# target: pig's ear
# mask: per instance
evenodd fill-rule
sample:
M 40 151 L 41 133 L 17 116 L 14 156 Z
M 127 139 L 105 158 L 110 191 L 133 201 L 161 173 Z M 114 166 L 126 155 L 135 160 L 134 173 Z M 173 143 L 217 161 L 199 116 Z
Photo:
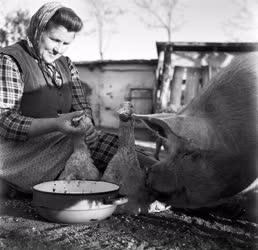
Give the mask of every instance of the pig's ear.
M 188 145 L 191 148 L 202 150 L 214 151 L 221 150 L 224 145 L 221 139 L 221 136 L 217 133 L 215 128 L 212 127 L 212 123 L 206 118 L 193 116 L 182 115 L 178 115 L 174 118 L 168 117 L 161 122 L 165 123 L 169 127 L 171 132 L 177 136 L 185 140 Z
M 173 132 L 166 122 L 164 122 L 164 118 L 165 119 L 171 118 L 172 119 L 176 117 L 176 115 L 172 113 L 157 113 L 155 114 L 133 114 L 133 116 L 136 120 L 140 120 L 153 134 L 158 134 L 159 136 L 168 138 L 171 133 L 173 133 Z
M 157 131 L 162 136 L 168 138 L 172 138 L 172 136 L 175 136 L 185 140 L 188 145 L 192 148 L 203 150 L 218 150 L 222 148 L 223 144 L 221 140 L 219 135 L 211 125 L 211 124 L 207 119 L 199 117 L 179 115 L 168 113 L 163 113 L 159 114 L 153 114 L 141 115 L 135 114 L 134 117 L 141 120 L 150 130 Z

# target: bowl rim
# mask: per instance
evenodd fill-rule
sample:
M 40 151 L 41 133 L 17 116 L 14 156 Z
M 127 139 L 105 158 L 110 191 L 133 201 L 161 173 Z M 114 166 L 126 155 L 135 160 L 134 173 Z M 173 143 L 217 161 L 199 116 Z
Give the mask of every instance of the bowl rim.
M 61 211 L 71 212 L 69 211 L 74 212 L 80 212 L 95 211 L 104 210 L 112 208 L 116 208 L 118 206 L 115 204 L 103 204 L 104 206 L 98 208 L 82 209 L 60 209 L 52 208 L 44 206 L 37 206 L 36 204 L 35 208 L 38 209 L 43 209 L 53 211 L 58 211 L 63 212 Z
M 104 191 L 88 193 L 72 193 L 56 192 L 46 191 L 37 189 L 36 187 L 44 183 L 62 182 L 66 180 L 54 180 L 52 181 L 48 181 L 40 183 L 37 184 L 32 187 L 33 192 L 43 193 L 44 194 L 61 195 L 68 196 L 66 195 L 78 196 L 82 196 L 80 195 L 87 196 L 93 196 L 103 194 L 112 194 L 118 192 L 119 192 L 120 186 L 116 184 L 111 182 L 103 181 L 83 180 L 72 180 L 69 182 L 73 181 L 92 182 L 102 182 L 114 185 L 115 187 L 115 189 L 110 191 Z

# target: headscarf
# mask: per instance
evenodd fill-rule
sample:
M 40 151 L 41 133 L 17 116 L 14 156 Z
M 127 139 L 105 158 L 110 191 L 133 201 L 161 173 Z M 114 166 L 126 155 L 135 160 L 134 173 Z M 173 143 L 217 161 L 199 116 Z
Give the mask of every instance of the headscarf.
M 48 22 L 58 9 L 62 8 L 63 6 L 58 2 L 48 2 L 41 7 L 32 17 L 27 31 L 27 39 L 29 50 L 31 54 L 38 62 L 39 66 L 41 69 L 46 80 L 49 85 L 53 85 L 61 86 L 62 83 L 61 76 L 54 64 L 46 64 L 39 56 L 39 46 L 42 33 L 43 33 Z M 46 75 L 51 78 L 54 82 L 49 82 L 47 79 Z
M 27 35 L 29 40 L 32 44 L 35 51 L 38 55 L 39 44 L 42 33 L 45 29 L 46 25 L 51 18 L 55 13 L 56 11 L 62 7 L 63 7 L 60 3 L 56 2 L 49 2 L 45 4 L 32 16 L 27 32 Z

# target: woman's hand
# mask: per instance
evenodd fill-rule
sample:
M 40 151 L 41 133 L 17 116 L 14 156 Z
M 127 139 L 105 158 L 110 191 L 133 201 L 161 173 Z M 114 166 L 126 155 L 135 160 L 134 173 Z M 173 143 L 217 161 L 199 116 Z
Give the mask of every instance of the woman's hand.
M 97 145 L 98 139 L 97 141 L 99 134 L 99 132 L 97 131 L 91 121 L 91 124 L 86 132 L 85 137 L 85 141 L 87 145 L 91 148 L 95 147 Z
M 80 135 L 85 136 L 85 141 L 87 145 L 91 148 L 95 146 L 96 146 L 97 140 L 99 134 L 97 130 L 95 128 L 90 118 L 86 116 L 82 118 L 80 118 L 84 115 L 84 111 L 77 111 L 75 112 L 68 113 L 66 114 L 62 114 L 57 118 L 57 122 L 58 130 L 63 133 L 66 134 L 76 135 L 76 134 Z
M 70 135 L 80 134 L 84 134 L 85 132 L 84 128 L 80 126 L 74 126 L 73 122 L 72 122 L 74 118 L 78 118 L 84 114 L 84 112 L 82 111 L 77 111 L 73 112 L 64 114 L 60 114 L 58 118 L 56 118 L 56 124 L 57 130 L 65 134 Z
M 28 137 L 31 138 L 49 133 L 58 131 L 63 133 L 67 135 L 84 134 L 85 130 L 82 128 L 73 126 L 72 121 L 73 118 L 81 117 L 84 113 L 84 111 L 75 111 L 77 112 L 73 112 L 59 115 L 59 117 L 55 118 L 43 118 L 33 119 L 28 131 Z
M 84 136 L 85 134 L 85 141 L 87 145 L 91 148 L 96 146 L 98 137 L 99 136 L 99 132 L 95 129 L 95 127 L 92 122 L 92 120 L 88 117 L 87 116 L 83 118 L 84 126 L 86 128 L 85 131 Z M 85 125 L 86 123 L 86 127 Z

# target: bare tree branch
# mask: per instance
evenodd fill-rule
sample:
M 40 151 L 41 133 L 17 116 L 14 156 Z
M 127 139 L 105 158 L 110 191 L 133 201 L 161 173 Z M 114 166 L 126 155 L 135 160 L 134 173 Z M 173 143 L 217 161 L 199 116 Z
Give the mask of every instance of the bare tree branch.
M 87 33 L 90 34 L 97 33 L 98 38 L 98 42 L 99 54 L 101 60 L 105 59 L 104 58 L 104 53 L 109 39 L 108 39 L 110 35 L 115 33 L 115 30 L 111 28 L 114 25 L 117 18 L 124 13 L 124 10 L 118 6 L 114 3 L 108 0 L 87 0 L 88 3 L 90 7 L 90 16 L 93 20 L 94 24 L 92 29 L 91 30 L 91 31 Z
M 162 0 L 158 1 L 150 0 L 134 0 L 135 5 L 141 10 L 140 19 L 150 28 L 156 28 L 163 29 L 166 31 L 167 35 L 167 41 L 171 41 L 172 37 L 172 33 L 176 31 L 179 27 L 183 25 L 183 18 L 175 18 L 175 16 L 178 16 L 180 11 L 179 12 L 179 7 L 182 6 L 182 1 L 176 0 Z M 142 14 L 144 11 L 145 17 Z

